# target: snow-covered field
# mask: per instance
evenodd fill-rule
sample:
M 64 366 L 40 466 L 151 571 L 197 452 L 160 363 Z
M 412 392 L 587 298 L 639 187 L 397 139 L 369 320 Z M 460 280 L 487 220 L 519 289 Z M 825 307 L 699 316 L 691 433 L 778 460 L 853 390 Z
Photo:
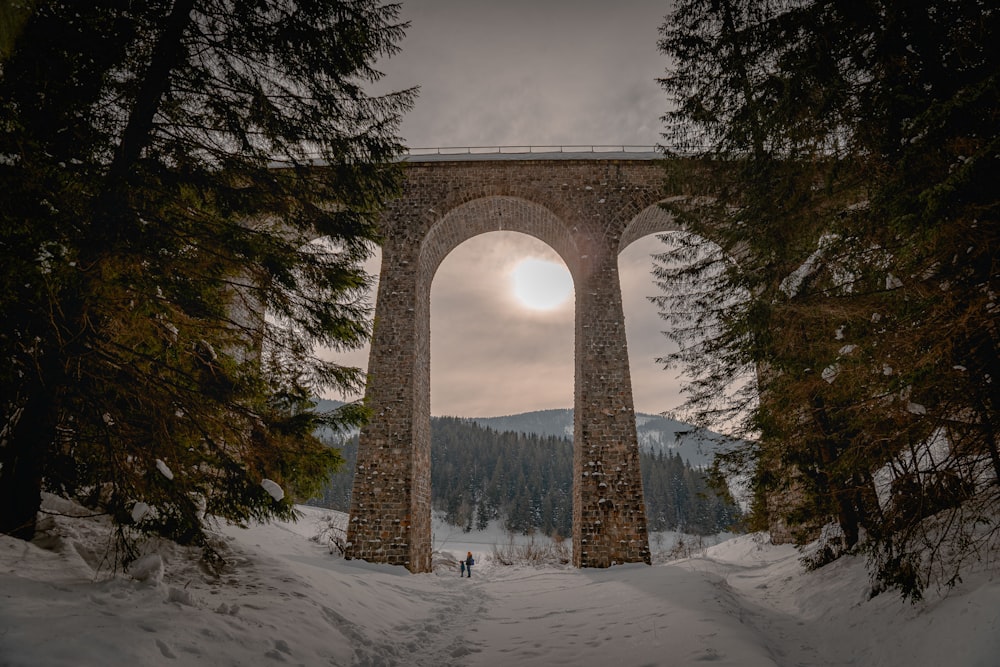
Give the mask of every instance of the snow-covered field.
M 489 558 L 498 535 L 434 529 L 440 567 L 433 574 L 411 575 L 401 568 L 343 560 L 313 538 L 324 525 L 328 511 L 305 507 L 303 521 L 246 528 L 220 527 L 218 546 L 227 563 L 220 577 L 213 574 L 188 550 L 153 542 L 127 575 L 101 566 L 108 554 L 108 530 L 103 520 L 55 517 L 32 545 L 0 535 L 0 666 L 230 665 L 516 665 L 687 666 L 703 662 L 742 666 L 1000 666 L 1000 581 L 985 572 L 972 573 L 945 597 L 931 592 L 927 602 L 912 606 L 890 593 L 868 600 L 863 563 L 845 558 L 815 573 L 802 572 L 795 549 L 764 545 L 759 536 L 741 536 L 716 545 L 689 559 L 654 566 L 628 565 L 601 570 L 499 565 Z M 471 549 L 477 560 L 471 580 L 444 562 Z M 50 497 L 45 505 L 53 512 L 80 510 Z

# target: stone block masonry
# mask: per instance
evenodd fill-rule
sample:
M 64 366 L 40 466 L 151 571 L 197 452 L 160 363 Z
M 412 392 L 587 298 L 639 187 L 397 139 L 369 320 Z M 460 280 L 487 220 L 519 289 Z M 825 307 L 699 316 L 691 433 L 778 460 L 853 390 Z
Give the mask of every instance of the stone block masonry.
M 413 573 L 431 570 L 430 471 L 430 286 L 438 265 L 454 248 L 471 237 L 492 231 L 518 231 L 538 238 L 559 253 L 572 274 L 576 288 L 573 519 L 573 556 L 576 567 L 607 567 L 618 563 L 650 562 L 632 392 L 616 256 L 629 243 L 648 234 L 679 229 L 656 203 L 665 198 L 663 164 L 647 159 L 526 159 L 433 161 L 406 163 L 404 190 L 381 217 L 382 263 L 365 401 L 374 413 L 371 422 L 362 429 L 348 531 L 347 557 L 405 566 Z

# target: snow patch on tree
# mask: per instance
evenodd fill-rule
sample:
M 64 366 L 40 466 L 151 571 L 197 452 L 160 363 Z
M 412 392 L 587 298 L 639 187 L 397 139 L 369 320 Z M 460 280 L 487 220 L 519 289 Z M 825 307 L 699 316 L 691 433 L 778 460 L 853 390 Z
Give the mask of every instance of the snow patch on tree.
M 172 471 L 164 461 L 158 458 L 155 462 L 157 470 L 166 478 L 173 481 L 174 475 Z
M 840 364 L 832 364 L 824 369 L 821 374 L 821 377 L 827 382 L 831 384 L 833 383 L 840 372 Z
M 817 249 L 794 271 L 781 282 L 778 288 L 790 298 L 798 294 L 802 284 L 805 280 L 819 269 L 821 260 L 826 252 L 838 238 L 835 234 L 824 234 L 819 240 Z
M 146 516 L 151 515 L 152 509 L 146 502 L 138 501 L 132 506 L 131 517 L 135 523 L 140 523 Z
M 266 478 L 262 480 L 261 485 L 269 494 L 276 501 L 280 502 L 284 497 L 284 491 L 277 483 L 272 480 Z

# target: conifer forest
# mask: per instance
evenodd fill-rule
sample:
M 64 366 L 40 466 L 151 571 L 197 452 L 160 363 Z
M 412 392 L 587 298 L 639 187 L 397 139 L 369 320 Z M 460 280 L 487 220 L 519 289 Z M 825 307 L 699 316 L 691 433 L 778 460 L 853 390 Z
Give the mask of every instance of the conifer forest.
M 431 422 L 431 486 L 433 510 L 442 514 L 447 522 L 464 530 L 483 529 L 493 520 L 500 521 L 507 531 L 526 534 L 537 532 L 550 536 L 570 536 L 572 527 L 572 442 L 564 437 L 497 431 L 477 425 L 470 420 L 452 417 L 434 417 Z M 677 454 L 642 451 L 640 457 L 649 531 L 676 531 L 699 535 L 713 534 L 733 528 L 740 519 L 740 511 L 730 499 L 719 495 L 709 486 L 706 472 L 692 467 Z M 309 503 L 348 512 L 359 438 L 355 436 L 338 445 L 346 463 L 340 472 L 333 475 L 321 495 Z

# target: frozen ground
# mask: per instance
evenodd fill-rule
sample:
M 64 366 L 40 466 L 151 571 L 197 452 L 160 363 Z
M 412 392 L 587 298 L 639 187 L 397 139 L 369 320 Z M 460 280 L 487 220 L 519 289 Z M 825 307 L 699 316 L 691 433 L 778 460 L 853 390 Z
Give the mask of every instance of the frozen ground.
M 741 536 L 708 548 L 694 557 L 668 564 L 619 566 L 604 570 L 499 565 L 489 557 L 498 536 L 435 529 L 439 568 L 432 574 L 410 575 L 403 569 L 340 559 L 315 539 L 328 512 L 304 507 L 305 519 L 295 524 L 220 528 L 219 547 L 228 564 L 220 577 L 210 573 L 190 551 L 163 544 L 147 543 L 147 554 L 124 575 L 101 566 L 108 552 L 108 529 L 101 520 L 55 517 L 32 545 L 0 535 L 0 666 L 213 665 L 517 665 L 686 666 L 704 662 L 736 666 L 995 666 L 1000 664 L 1000 583 L 986 572 L 972 573 L 946 597 L 931 594 L 927 602 L 913 606 L 888 593 L 868 601 L 863 563 L 848 558 L 813 573 L 802 572 L 795 549 L 763 545 L 759 537 Z M 471 549 L 478 560 L 471 579 L 460 578 L 449 557 Z M 50 498 L 48 509 L 66 514 L 80 509 Z

